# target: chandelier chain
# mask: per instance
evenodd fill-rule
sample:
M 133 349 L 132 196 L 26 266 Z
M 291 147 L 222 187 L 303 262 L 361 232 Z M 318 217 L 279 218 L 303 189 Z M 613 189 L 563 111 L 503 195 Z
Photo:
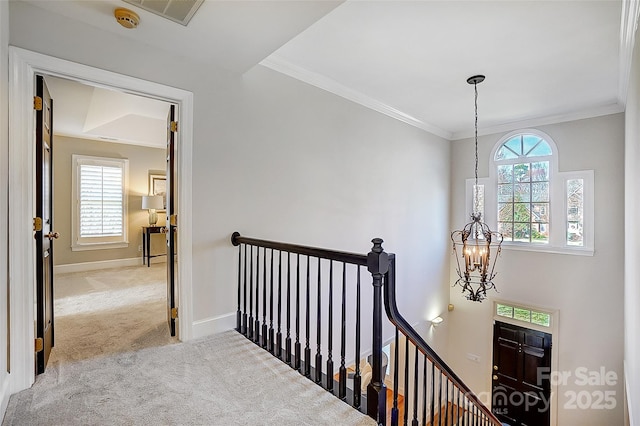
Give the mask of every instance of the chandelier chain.
M 478 96 L 477 83 L 474 83 L 475 96 L 474 100 L 475 116 L 475 184 L 478 185 Z
M 473 189 L 474 199 L 474 209 L 473 214 L 476 215 L 478 214 L 480 209 L 479 204 L 480 203 L 478 191 L 478 95 L 477 82 L 474 82 L 474 90 L 475 94 L 474 101 L 474 111 L 475 117 L 474 126 L 475 132 L 474 136 L 475 140 L 475 184 Z

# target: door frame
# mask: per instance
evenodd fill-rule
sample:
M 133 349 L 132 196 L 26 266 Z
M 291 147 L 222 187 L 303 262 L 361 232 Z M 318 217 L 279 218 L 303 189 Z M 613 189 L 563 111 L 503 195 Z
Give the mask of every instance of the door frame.
M 550 334 L 552 339 L 551 356 L 551 372 L 559 371 L 559 364 L 558 360 L 559 354 L 559 310 L 550 308 L 537 306 L 505 299 L 492 298 L 492 316 L 493 320 Z M 551 327 L 545 327 L 530 323 L 525 322 L 510 318 L 497 315 L 495 309 L 497 303 L 501 304 L 512 305 L 532 310 L 545 312 L 552 315 Z M 558 426 L 558 385 L 555 381 L 551 381 L 550 414 L 550 426 Z M 490 370 L 488 379 L 490 402 L 492 397 L 493 382 L 491 378 L 494 370 Z M 493 365 L 493 340 L 494 334 L 492 321 L 491 344 L 491 365 Z
M 185 342 L 193 337 L 192 296 L 192 237 L 191 217 L 192 195 L 192 175 L 191 171 L 193 136 L 193 93 L 188 91 L 56 58 L 16 47 L 9 46 L 9 227 L 9 288 L 11 345 L 10 349 L 11 369 L 11 394 L 30 387 L 35 382 L 34 359 L 35 282 L 35 242 L 32 231 L 35 203 L 35 152 L 33 140 L 35 130 L 33 104 L 36 73 L 70 79 L 89 84 L 161 100 L 178 105 L 178 120 L 181 126 L 178 135 L 178 215 L 182 227 L 177 239 L 181 249 L 177 278 L 177 296 L 180 308 L 180 317 L 178 321 L 178 338 Z

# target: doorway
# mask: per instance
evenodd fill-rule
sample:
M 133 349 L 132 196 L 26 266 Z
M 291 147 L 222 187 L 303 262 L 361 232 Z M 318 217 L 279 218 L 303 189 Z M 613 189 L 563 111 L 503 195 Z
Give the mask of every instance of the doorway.
M 34 148 L 32 142 L 34 132 L 33 113 L 33 84 L 36 74 L 53 75 L 162 100 L 179 106 L 178 120 L 181 124 L 177 149 L 177 167 L 180 177 L 178 184 L 178 215 L 181 219 L 181 228 L 176 237 L 181 250 L 177 273 L 177 298 L 181 308 L 177 324 L 178 338 L 184 341 L 192 338 L 192 319 L 191 302 L 192 298 L 191 211 L 191 189 L 192 179 L 190 168 L 192 154 L 193 94 L 187 91 L 59 59 L 14 47 L 9 48 L 11 74 L 10 78 L 9 159 L 9 198 L 12 208 L 9 213 L 9 228 L 12 232 L 9 241 L 11 282 L 10 287 L 10 327 L 12 345 L 10 349 L 12 393 L 29 387 L 35 380 L 34 364 L 35 360 L 34 348 L 35 288 L 34 259 L 35 245 L 33 237 L 34 197 L 24 197 L 25 193 L 34 195 Z
M 525 426 L 529 425 L 544 426 L 550 426 L 551 402 L 551 388 L 548 374 L 551 370 L 551 356 L 552 338 L 551 334 L 495 320 L 494 324 L 493 347 L 492 399 L 492 411 L 505 425 L 514 426 Z
M 36 80 L 41 81 L 53 98 L 53 157 L 52 168 L 53 223 L 56 233 L 51 252 L 54 265 L 52 301 L 54 315 L 47 323 L 55 332 L 54 362 L 58 364 L 99 355 L 167 343 L 176 330 L 166 326 L 167 314 L 164 309 L 170 296 L 166 289 L 169 278 L 175 281 L 175 274 L 157 274 L 169 268 L 164 263 L 151 268 L 143 267 L 141 247 L 145 242 L 143 229 L 150 225 L 150 214 L 144 208 L 144 200 L 153 194 L 160 205 L 156 216 L 158 233 L 151 238 L 151 252 L 158 254 L 153 261 L 166 261 L 167 198 L 165 181 L 168 159 L 175 160 L 174 150 L 167 151 L 167 115 L 173 106 L 169 103 L 48 75 L 38 76 Z M 52 339 L 43 339 L 45 353 L 51 350 Z M 37 374 L 44 372 L 46 366 L 46 362 L 37 364 Z M 43 308 L 38 299 L 38 313 Z

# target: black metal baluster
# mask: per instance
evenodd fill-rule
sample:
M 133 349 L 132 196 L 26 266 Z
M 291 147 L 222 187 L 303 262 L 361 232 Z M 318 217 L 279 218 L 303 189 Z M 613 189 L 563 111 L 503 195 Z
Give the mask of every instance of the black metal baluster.
M 435 396 L 435 365 L 432 361 L 431 366 L 431 388 L 430 403 L 431 401 L 430 410 L 430 424 L 431 426 L 435 426 L 434 424 Z
M 290 365 L 291 362 L 291 332 L 290 334 L 291 326 L 291 294 L 290 275 L 290 271 L 291 253 L 287 251 L 287 287 L 286 291 L 287 295 L 286 306 L 286 327 L 285 350 L 285 362 Z
M 256 276 L 255 299 L 255 310 L 256 314 L 255 319 L 254 342 L 259 344 L 260 340 L 260 334 L 261 332 L 259 316 L 259 297 L 260 293 L 259 289 L 260 279 L 260 247 L 256 247 Z
M 317 278 L 317 328 L 316 332 L 317 344 L 317 349 L 315 357 L 315 382 L 320 384 L 322 377 L 322 365 L 321 342 L 321 314 L 322 310 L 321 301 L 321 261 L 318 257 Z
M 418 389 L 419 381 L 418 383 L 419 371 L 419 356 L 418 347 L 414 345 L 415 349 L 414 358 L 414 385 L 413 408 L 413 413 L 412 426 L 418 426 Z
M 248 245 L 244 244 L 244 282 L 243 284 L 244 288 L 243 297 L 244 295 L 243 302 L 243 316 L 242 329 L 241 331 L 243 335 L 247 336 L 247 277 L 247 246 Z
M 264 248 L 263 253 L 263 315 L 262 328 L 261 345 L 263 348 L 267 348 L 268 329 L 266 315 L 267 317 L 267 270 L 266 266 L 267 260 L 267 250 L 268 249 Z
M 462 415 L 461 426 L 467 426 L 468 424 L 468 401 L 466 395 L 464 395 L 462 400 L 462 404 L 463 410 Z
M 238 248 L 238 280 L 237 303 L 237 312 L 236 331 L 241 332 L 242 324 L 241 301 L 241 288 L 242 284 L 241 279 L 242 263 L 241 265 L 242 257 L 241 255 L 242 251 L 241 245 Z
M 439 370 L 439 374 L 438 391 L 439 389 L 438 396 L 439 417 L 439 419 L 438 424 L 442 426 L 442 421 L 443 417 L 442 412 L 442 381 L 443 375 L 441 370 Z
M 341 309 L 341 361 L 339 371 L 339 390 L 338 395 L 340 399 L 346 399 L 346 382 L 347 374 L 345 362 L 346 350 L 346 278 L 346 263 L 343 262 L 342 286 Z
M 358 264 L 357 269 L 356 298 L 355 339 L 355 371 L 353 379 L 353 406 L 358 409 L 361 407 L 361 382 L 360 359 L 360 338 L 361 334 L 360 325 L 360 316 L 361 294 L 360 296 L 361 289 L 360 266 Z
M 408 424 L 408 415 L 409 409 L 408 405 L 409 399 L 409 341 L 405 336 L 405 347 L 404 380 L 404 409 L 403 424 L 406 425 Z
M 451 381 L 451 389 L 450 393 L 451 399 L 450 398 L 451 410 L 449 416 L 449 421 L 453 424 L 457 424 L 459 419 L 456 418 L 457 408 L 456 392 L 457 388 L 455 384 Z
M 399 339 L 399 331 L 397 327 L 395 329 L 394 360 L 393 387 L 393 401 L 391 413 L 391 426 L 398 426 L 398 415 L 399 411 L 398 406 L 398 391 L 399 385 L 398 362 L 398 355 L 399 351 L 398 347 Z
M 305 362 L 304 374 L 306 377 L 310 377 L 311 356 L 310 341 L 310 273 L 309 256 L 307 255 L 306 282 L 306 329 Z
M 427 366 L 428 368 L 427 360 L 427 356 L 423 355 L 424 359 L 423 366 L 423 376 L 422 389 L 423 393 L 422 402 L 423 402 L 422 407 L 422 426 L 426 426 L 427 422 L 427 371 L 428 373 Z
M 270 269 L 270 316 L 269 314 L 270 321 L 268 333 L 268 349 L 270 353 L 274 354 L 274 330 L 273 326 L 274 312 L 274 284 L 273 280 L 274 270 L 274 250 L 271 248 Z
M 250 274 L 249 297 L 249 310 L 250 308 L 248 323 L 248 329 L 247 336 L 249 339 L 253 339 L 253 329 L 254 325 L 253 310 L 253 245 L 251 245 L 250 250 Z
M 467 397 L 466 402 L 466 409 L 465 416 L 466 420 L 465 422 L 465 426 L 470 426 L 472 425 L 471 420 L 471 408 L 470 401 Z
M 328 355 L 326 369 L 327 380 L 326 389 L 331 392 L 333 392 L 334 386 L 333 371 L 334 365 L 332 357 L 332 344 L 333 338 L 332 334 L 333 324 L 333 261 L 330 259 L 329 280 L 328 309 Z
M 476 426 L 478 423 L 478 406 L 477 408 L 475 404 L 473 406 L 473 425 Z
M 296 256 L 297 261 L 296 270 L 297 275 L 296 278 L 296 285 L 297 289 L 296 294 L 296 338 L 294 347 L 295 349 L 295 364 L 294 368 L 298 371 L 302 370 L 301 369 L 301 361 L 302 357 L 300 337 L 300 257 L 298 253 Z
M 446 381 L 445 392 L 445 419 L 444 424 L 448 426 L 449 415 L 448 417 L 449 409 L 449 381 L 448 377 Z
M 277 308 L 277 327 L 275 349 L 275 356 L 280 359 L 282 350 L 281 346 L 282 344 L 281 321 L 281 298 L 282 276 L 282 251 L 279 251 L 278 270 L 278 285 Z
M 454 419 L 454 424 L 458 424 L 461 418 L 461 414 L 460 410 L 461 406 L 461 392 L 460 388 L 456 387 L 457 394 L 456 403 L 456 413 Z

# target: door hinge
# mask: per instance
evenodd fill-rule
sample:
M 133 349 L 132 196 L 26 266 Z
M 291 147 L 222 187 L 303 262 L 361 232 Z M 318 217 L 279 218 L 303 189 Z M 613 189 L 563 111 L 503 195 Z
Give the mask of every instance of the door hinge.
M 170 131 L 176 133 L 178 130 L 178 122 L 176 121 L 171 121 L 170 124 Z
M 42 111 L 43 107 L 43 101 L 42 97 L 36 96 L 34 96 L 34 110 L 38 111 Z
M 178 309 L 179 308 L 175 307 L 171 309 L 171 318 L 173 319 L 177 319 L 178 317 Z
M 35 217 L 33 220 L 33 230 L 37 232 L 41 231 L 42 229 L 42 218 L 38 217 Z
M 177 226 L 177 214 L 174 214 L 170 216 L 170 225 L 173 226 Z
M 41 338 L 36 338 L 35 341 L 35 352 L 37 353 L 43 351 L 44 347 L 43 339 Z

